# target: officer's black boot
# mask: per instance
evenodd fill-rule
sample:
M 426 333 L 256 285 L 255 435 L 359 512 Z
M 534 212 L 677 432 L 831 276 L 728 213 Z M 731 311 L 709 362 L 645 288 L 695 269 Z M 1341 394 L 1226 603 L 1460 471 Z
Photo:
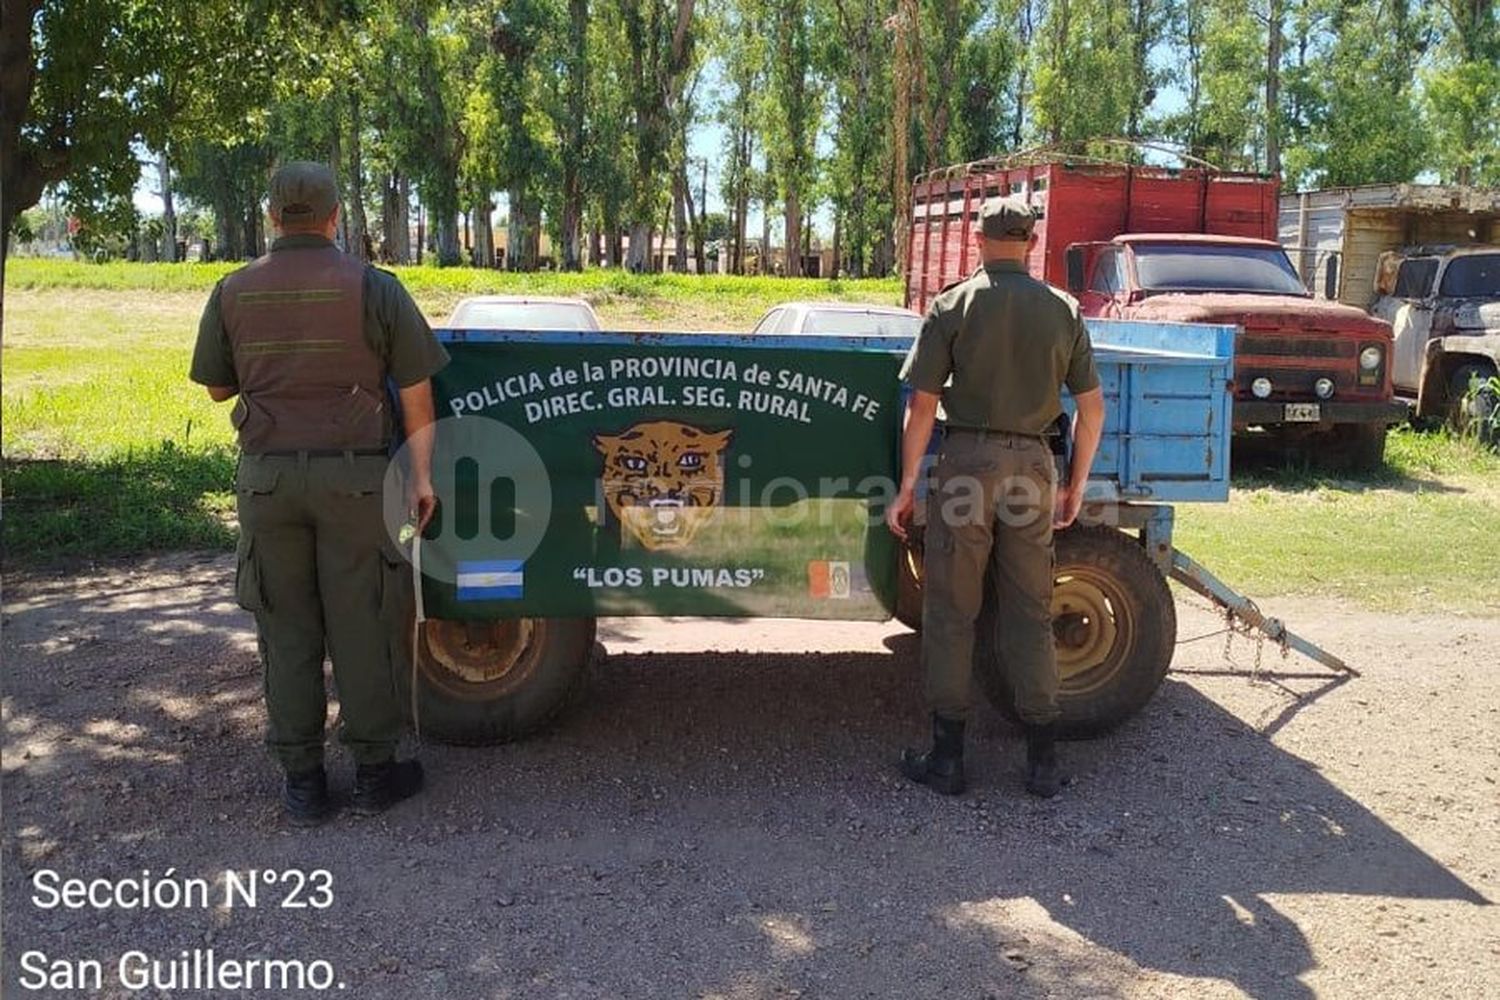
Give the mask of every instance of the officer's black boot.
M 934 713 L 932 718 L 933 742 L 932 749 L 923 754 L 911 749 L 904 750 L 901 759 L 901 769 L 909 779 L 925 785 L 942 794 L 959 795 L 966 789 L 963 761 L 965 721 L 945 718 Z
M 1029 724 L 1025 727 L 1027 740 L 1027 759 L 1026 788 L 1031 794 L 1045 798 L 1051 798 L 1058 794 L 1062 783 L 1056 752 L 1056 723 L 1048 723 L 1043 725 Z
M 376 814 L 403 800 L 416 794 L 423 786 L 424 773 L 420 761 L 412 759 L 400 761 L 390 761 L 377 764 L 359 764 L 356 769 L 352 807 L 356 815 L 367 816 Z
M 311 826 L 319 824 L 331 814 L 331 802 L 328 794 L 326 774 L 321 765 L 313 769 L 286 775 L 283 796 L 284 809 L 289 821 L 296 826 Z

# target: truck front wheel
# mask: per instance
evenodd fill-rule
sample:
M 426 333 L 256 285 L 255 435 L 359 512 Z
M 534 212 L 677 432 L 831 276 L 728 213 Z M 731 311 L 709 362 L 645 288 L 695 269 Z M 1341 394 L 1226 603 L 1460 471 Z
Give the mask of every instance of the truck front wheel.
M 595 620 L 591 618 L 565 619 L 519 618 L 483 621 L 429 619 L 424 625 L 417 649 L 417 703 L 421 732 L 441 742 L 471 745 L 493 744 L 517 739 L 544 726 L 556 716 L 581 686 L 595 645 Z M 398 672 L 398 686 L 404 710 L 412 711 L 410 648 Z
M 1055 583 L 1052 603 L 1053 627 L 1060 683 L 1061 735 L 1074 739 L 1094 737 L 1114 728 L 1140 710 L 1156 692 L 1170 664 L 1176 640 L 1175 602 L 1164 578 L 1135 539 L 1109 527 L 1075 527 L 1056 535 Z M 1014 694 L 1005 664 L 999 659 L 998 620 L 991 588 L 988 584 L 975 647 L 975 677 L 989 701 L 1003 713 L 1015 719 Z
M 1387 430 L 1385 424 L 1336 424 L 1333 432 L 1334 456 L 1337 464 L 1347 470 L 1355 472 L 1373 472 L 1383 468 Z

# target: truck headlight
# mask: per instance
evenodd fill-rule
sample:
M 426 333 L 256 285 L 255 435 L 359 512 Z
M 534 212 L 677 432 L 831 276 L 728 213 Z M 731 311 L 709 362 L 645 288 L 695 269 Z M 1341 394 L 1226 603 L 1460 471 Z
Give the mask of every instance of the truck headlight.
M 1273 388 L 1271 380 L 1265 377 L 1258 377 L 1251 383 L 1251 390 L 1254 396 L 1261 399 L 1266 399 L 1271 395 Z
M 1326 377 L 1320 377 L 1314 384 L 1314 390 L 1316 395 L 1321 399 L 1328 399 L 1332 397 L 1334 393 L 1335 387 L 1333 380 Z
M 1370 346 L 1363 349 L 1359 356 L 1360 367 L 1366 371 L 1372 372 L 1380 368 L 1383 361 L 1383 352 L 1381 348 L 1374 346 Z

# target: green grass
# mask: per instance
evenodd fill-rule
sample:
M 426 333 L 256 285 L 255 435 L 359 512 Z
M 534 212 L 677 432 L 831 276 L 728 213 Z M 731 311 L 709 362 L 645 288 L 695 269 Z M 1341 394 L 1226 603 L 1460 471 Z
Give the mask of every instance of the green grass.
M 187 547 L 223 547 L 232 543 L 232 438 L 225 405 L 213 404 L 185 377 L 199 310 L 222 265 L 92 265 L 16 260 L 8 266 L 3 367 L 4 546 L 7 557 L 34 564 L 75 557 L 99 557 Z M 1455 609 L 1500 614 L 1500 572 L 1494 552 L 1500 535 L 1500 457 L 1471 442 L 1402 428 L 1389 437 L 1387 466 L 1381 473 L 1355 479 L 1300 465 L 1240 465 L 1229 504 L 1179 505 L 1177 544 L 1233 585 L 1254 596 L 1328 595 L 1383 609 Z M 605 324 L 641 328 L 745 328 L 767 304 L 830 293 L 830 283 L 611 274 L 520 276 L 414 267 L 403 274 L 429 317 L 439 320 L 466 282 L 490 282 L 510 290 L 525 282 L 545 283 L 535 290 L 562 294 L 590 283 Z M 895 282 L 861 282 L 836 286 L 847 297 L 895 298 Z
M 902 286 L 899 279 L 830 280 L 708 275 L 633 274 L 617 269 L 595 269 L 574 273 L 546 272 L 523 274 L 471 268 L 441 268 L 423 265 L 391 268 L 431 317 L 440 318 L 461 296 L 475 294 L 527 294 L 582 297 L 605 315 L 614 309 L 626 320 L 640 313 L 655 326 L 714 317 L 727 328 L 747 325 L 773 304 L 800 299 L 842 299 L 899 304 Z M 120 262 L 102 264 L 16 257 L 7 263 L 6 286 L 8 292 L 79 290 L 167 294 L 194 293 L 205 296 L 219 279 L 240 265 L 233 263 L 148 264 Z

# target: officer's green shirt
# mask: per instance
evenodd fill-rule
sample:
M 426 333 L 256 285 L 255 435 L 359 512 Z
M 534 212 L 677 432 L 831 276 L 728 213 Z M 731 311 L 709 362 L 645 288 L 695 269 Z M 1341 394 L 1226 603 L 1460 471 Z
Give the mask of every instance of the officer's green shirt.
M 1060 387 L 1064 385 L 1075 395 L 1099 387 L 1091 343 L 1073 298 L 1029 276 L 1019 262 L 1000 261 L 987 264 L 970 278 L 945 290 L 934 300 L 901 375 L 915 389 L 941 395 L 948 426 L 1042 435 L 1061 413 Z
M 449 362 L 448 353 L 437 340 L 409 293 L 392 273 L 371 266 L 365 269 L 363 283 L 363 331 L 367 344 L 385 363 L 389 376 L 402 388 L 412 386 L 437 373 Z M 191 380 L 202 385 L 236 387 L 240 384 L 233 365 L 233 354 L 221 312 L 222 279 L 214 288 L 202 315 L 190 371 Z M 327 247 L 332 243 L 321 235 L 303 234 L 278 237 L 270 248 L 272 253 Z

